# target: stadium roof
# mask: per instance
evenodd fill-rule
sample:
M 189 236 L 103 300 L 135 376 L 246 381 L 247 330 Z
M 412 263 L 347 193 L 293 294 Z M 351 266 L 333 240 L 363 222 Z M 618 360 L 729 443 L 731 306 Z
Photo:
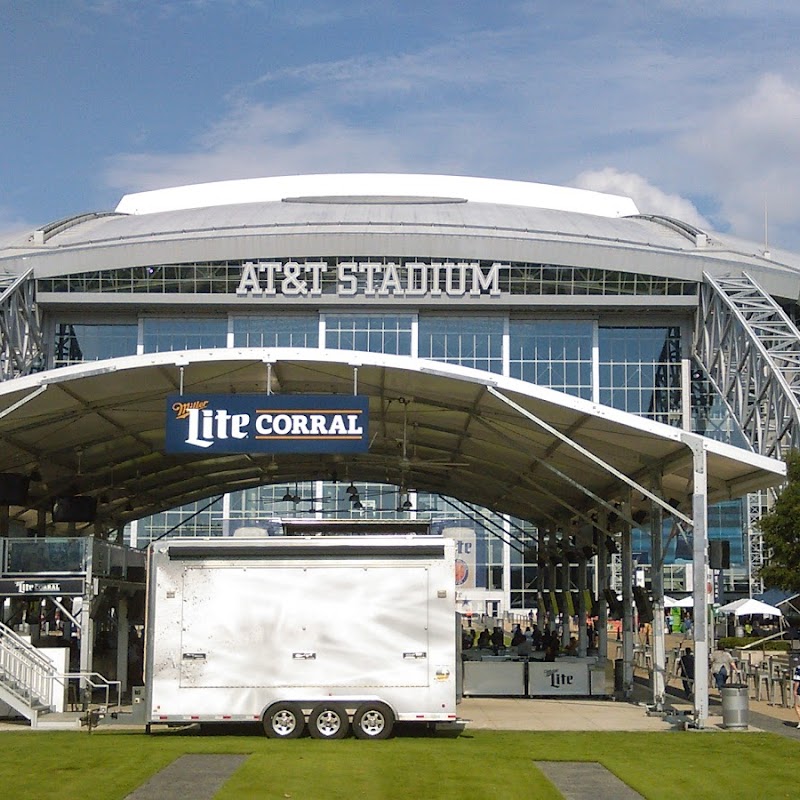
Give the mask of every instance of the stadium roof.
M 673 219 L 639 213 L 630 199 L 588 191 L 515 181 L 424 175 L 352 175 L 299 176 L 232 181 L 156 190 L 124 196 L 116 210 L 80 214 L 27 232 L 0 237 L 0 275 L 15 276 L 34 268 L 35 278 L 138 266 L 271 258 L 350 257 L 413 257 L 542 264 L 612 270 L 701 282 L 703 272 L 726 277 L 746 271 L 771 295 L 796 302 L 800 256 L 709 231 Z
M 580 189 L 517 181 L 455 176 L 368 173 L 287 176 L 226 181 L 169 188 L 125 195 L 115 210 L 120 213 L 145 214 L 167 211 L 261 202 L 331 200 L 335 198 L 341 203 L 400 202 L 476 202 L 560 210 L 609 217 L 617 217 L 638 213 L 636 206 L 629 198 Z

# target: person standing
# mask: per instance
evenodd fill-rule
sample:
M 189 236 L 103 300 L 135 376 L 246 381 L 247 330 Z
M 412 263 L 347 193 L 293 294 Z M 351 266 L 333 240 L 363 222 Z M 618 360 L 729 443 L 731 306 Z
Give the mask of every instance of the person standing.
M 792 684 L 794 703 L 794 709 L 798 718 L 797 728 L 800 729 L 800 662 L 794 668 L 792 678 Z
M 721 647 L 711 653 L 711 670 L 715 683 L 717 689 L 721 691 L 726 683 L 728 678 L 736 669 L 735 661 L 729 652 L 724 648 Z

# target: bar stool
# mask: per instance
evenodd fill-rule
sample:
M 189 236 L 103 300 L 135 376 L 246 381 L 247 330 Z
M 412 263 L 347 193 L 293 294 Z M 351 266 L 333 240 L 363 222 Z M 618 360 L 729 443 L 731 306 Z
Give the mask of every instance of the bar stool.
M 780 681 L 781 703 L 782 707 L 788 708 L 792 707 L 794 703 L 794 699 L 792 695 L 792 684 L 791 673 L 787 670 L 782 670 Z
M 790 682 L 788 679 L 788 675 L 779 664 L 775 663 L 770 659 L 769 679 L 770 685 L 770 704 L 784 707 L 788 707 L 787 696 L 789 692 Z M 778 698 L 776 696 L 776 689 L 778 693 Z M 776 702 L 776 698 L 780 701 Z
M 754 668 L 754 698 L 757 702 L 761 700 L 761 692 L 762 686 L 764 687 L 767 701 L 771 703 L 771 690 L 769 670 L 762 664 Z

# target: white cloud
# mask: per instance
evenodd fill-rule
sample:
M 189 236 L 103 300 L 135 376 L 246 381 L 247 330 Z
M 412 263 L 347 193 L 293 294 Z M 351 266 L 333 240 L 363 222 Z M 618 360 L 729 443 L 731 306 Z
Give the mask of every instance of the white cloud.
M 749 93 L 729 104 L 718 106 L 698 120 L 695 130 L 682 136 L 676 144 L 691 159 L 696 191 L 714 195 L 719 200 L 719 213 L 739 235 L 760 240 L 763 236 L 765 202 L 771 223 L 782 242 L 776 241 L 778 245 L 798 242 L 798 210 L 800 203 L 800 86 L 791 83 L 779 75 L 770 74 L 761 77 Z
M 317 110 L 310 121 L 306 103 L 290 102 L 268 108 L 261 105 L 240 106 L 229 116 L 213 125 L 193 143 L 188 152 L 167 154 L 124 154 L 116 157 L 109 163 L 105 177 L 110 186 L 124 192 L 136 191 L 217 180 L 303 173 L 368 170 L 401 170 L 407 168 L 393 138 L 376 131 L 351 128 Z
M 764 196 L 769 195 L 770 215 L 784 247 L 800 245 L 796 210 L 800 204 L 800 92 L 780 74 L 791 74 L 792 57 L 784 47 L 773 48 L 778 71 L 752 84 L 765 57 L 752 50 L 759 38 L 744 29 L 734 48 L 677 46 L 658 32 L 641 29 L 642 15 L 636 23 L 628 21 L 612 47 L 601 16 L 580 27 L 561 28 L 530 43 L 526 30 L 479 30 L 420 47 L 270 69 L 227 92 L 228 110 L 171 152 L 132 152 L 110 158 L 104 178 L 109 186 L 123 192 L 214 180 L 295 173 L 350 171 L 415 171 L 481 175 L 561 183 L 578 171 L 577 185 L 632 196 L 642 211 L 677 217 L 700 227 L 728 230 L 749 238 L 762 239 Z
M 653 185 L 640 175 L 628 172 L 621 172 L 611 167 L 600 170 L 588 171 L 579 174 L 572 182 L 574 186 L 585 189 L 630 197 L 635 202 L 641 214 L 653 214 L 671 217 L 687 222 L 701 229 L 710 229 L 710 224 L 697 209 L 692 202 L 676 194 L 670 194 Z

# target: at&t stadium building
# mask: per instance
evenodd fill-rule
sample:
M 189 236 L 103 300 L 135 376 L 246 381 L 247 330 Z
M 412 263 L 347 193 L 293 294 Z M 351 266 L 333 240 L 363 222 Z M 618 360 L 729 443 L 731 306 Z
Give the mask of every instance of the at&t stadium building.
M 741 458 L 746 468 L 709 475 L 708 539 L 728 542 L 731 566 L 722 571 L 726 594 L 753 595 L 763 590 L 758 573 L 765 556 L 755 522 L 770 500 L 765 480 L 747 477 L 798 444 L 800 256 L 697 228 L 676 219 L 641 213 L 629 198 L 523 182 L 425 175 L 343 174 L 252 179 L 127 194 L 115 209 L 76 215 L 0 241 L 0 474 L 24 476 L 28 492 L 23 502 L 7 502 L 3 534 L 13 537 L 84 531 L 139 547 L 166 533 L 232 535 L 245 530 L 272 533 L 281 519 L 428 519 L 460 540 L 460 603 L 479 613 L 535 610 L 555 544 L 593 563 L 591 524 L 600 511 L 611 534 L 617 514 L 632 522 L 633 578 L 649 586 L 653 558 L 649 489 L 679 514 L 662 516 L 665 591 L 691 592 L 694 578 L 692 528 L 681 522 L 699 473 L 671 468 L 681 459 L 637 438 L 697 442 L 721 458 Z M 196 393 L 369 396 L 368 442 L 360 453 L 294 453 L 170 454 L 164 451 L 164 398 Z M 77 504 L 89 497 L 90 514 L 54 512 L 54 504 Z M 612 552 L 610 586 L 620 588 L 623 569 Z M 588 420 L 603 421 L 609 428 L 582 440 Z M 615 468 L 601 478 L 586 451 Z M 509 422 L 506 412 L 525 424 L 522 431 Z M 216 417 L 209 438 L 223 430 Z

